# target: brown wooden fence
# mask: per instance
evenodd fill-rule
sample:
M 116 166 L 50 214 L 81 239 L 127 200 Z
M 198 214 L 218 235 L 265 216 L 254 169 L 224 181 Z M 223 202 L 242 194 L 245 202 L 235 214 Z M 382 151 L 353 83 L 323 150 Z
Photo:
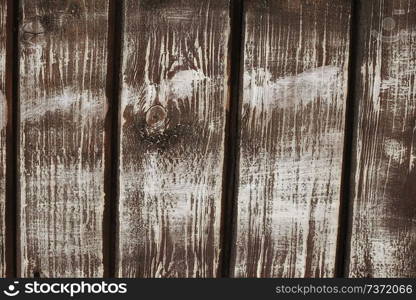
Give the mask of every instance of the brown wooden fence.
M 48 0 L 0 0 L 0 276 L 47 277 L 416 277 L 416 0 Z

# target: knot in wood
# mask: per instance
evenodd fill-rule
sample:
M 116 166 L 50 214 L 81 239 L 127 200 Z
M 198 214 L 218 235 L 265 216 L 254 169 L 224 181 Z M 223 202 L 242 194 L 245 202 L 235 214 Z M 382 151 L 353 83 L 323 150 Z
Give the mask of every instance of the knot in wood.
M 31 19 L 26 22 L 24 22 L 20 29 L 21 33 L 21 38 L 22 42 L 29 44 L 42 44 L 42 39 L 38 38 L 41 37 L 46 33 L 46 29 L 41 19 L 41 17 L 37 17 L 32 19 Z
M 45 29 L 41 22 L 40 18 L 36 18 L 32 20 L 27 22 L 22 25 L 22 29 L 23 33 L 27 34 L 36 35 L 44 34 L 45 33 Z
M 146 113 L 146 123 L 150 132 L 154 132 L 156 131 L 163 132 L 165 129 L 167 122 L 167 112 L 165 108 L 163 106 L 159 105 L 153 105 Z

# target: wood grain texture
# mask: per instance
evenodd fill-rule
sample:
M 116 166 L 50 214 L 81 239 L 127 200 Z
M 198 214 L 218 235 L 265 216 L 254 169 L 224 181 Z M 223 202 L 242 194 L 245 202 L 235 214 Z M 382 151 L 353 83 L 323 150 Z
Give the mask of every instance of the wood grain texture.
M 344 133 L 349 47 L 349 35 L 351 2 L 342 0 L 305 0 L 291 1 L 273 0 L 262 1 L 246 0 L 245 5 L 245 40 L 244 45 L 243 80 L 240 153 L 235 244 L 233 252 L 232 273 L 233 277 L 330 277 L 334 275 L 340 200 L 340 190 Z
M 220 233 L 224 138 L 228 98 L 228 78 L 229 1 L 223 0 L 182 1 L 126 0 L 124 9 L 123 64 L 122 70 L 121 119 L 120 179 L 118 255 L 117 266 L 118 276 L 127 277 L 213 277 L 217 275 L 220 251 Z
M 416 171 L 415 167 L 416 159 L 416 0 L 368 0 L 360 2 L 360 30 L 356 87 L 356 115 L 355 120 L 352 190 L 353 209 L 350 250 L 348 262 L 348 274 L 352 277 L 416 277 Z
M 7 115 L 6 88 L 5 78 L 6 74 L 6 27 L 7 5 L 6 0 L 0 0 L 0 278 L 5 276 L 6 269 L 5 254 L 5 214 L 6 174 L 6 131 Z
M 19 233 L 18 275 L 26 277 L 37 275 L 44 277 L 99 277 L 103 275 L 102 240 L 104 197 L 104 119 L 106 112 L 106 97 L 105 93 L 107 60 L 108 0 L 23 0 L 20 7 L 19 54 L 20 65 L 19 134 L 19 161 L 20 199 L 18 211 Z

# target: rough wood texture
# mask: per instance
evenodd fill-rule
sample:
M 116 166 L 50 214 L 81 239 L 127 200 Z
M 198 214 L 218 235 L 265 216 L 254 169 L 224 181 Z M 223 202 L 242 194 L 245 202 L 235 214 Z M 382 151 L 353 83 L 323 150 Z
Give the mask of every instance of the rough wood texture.
M 0 0 L 0 277 L 5 277 L 5 244 L 5 192 L 6 184 L 5 180 L 6 176 L 6 132 L 7 114 L 6 89 L 5 81 L 6 69 L 6 21 L 7 11 L 6 0 Z
M 104 119 L 106 112 L 106 98 L 105 94 L 107 59 L 108 0 L 23 0 L 20 7 L 21 21 L 19 34 L 20 84 L 19 115 L 20 119 L 19 170 L 20 190 L 19 217 L 19 240 L 18 272 L 20 276 L 71 277 L 95 277 L 103 275 L 102 247 L 102 237 L 104 197 L 104 150 Z
M 229 20 L 229 1 L 223 0 L 182 1 L 126 0 L 124 10 L 124 39 L 122 76 L 121 117 L 120 182 L 118 255 L 117 268 L 120 277 L 213 277 L 217 275 L 220 250 L 220 228 L 225 120 L 228 100 L 228 44 L 230 27 Z
M 349 277 L 416 277 L 416 170 L 415 166 L 416 158 L 416 0 L 368 0 L 360 2 L 360 26 L 359 53 L 357 71 L 355 141 L 353 160 L 354 164 L 352 183 L 353 212 L 349 261 Z
M 245 31 L 243 77 L 244 88 L 242 104 L 240 154 L 237 211 L 232 275 L 236 277 L 329 277 L 334 275 L 340 199 L 340 189 L 344 133 L 349 46 L 349 33 L 351 2 L 343 0 L 272 0 L 262 1 L 246 0 L 245 5 Z

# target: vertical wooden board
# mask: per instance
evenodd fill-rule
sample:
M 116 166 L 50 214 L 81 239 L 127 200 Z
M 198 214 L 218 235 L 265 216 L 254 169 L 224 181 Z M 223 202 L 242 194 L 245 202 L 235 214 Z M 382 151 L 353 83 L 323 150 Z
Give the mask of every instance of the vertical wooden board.
M 343 153 L 350 29 L 351 1 L 337 0 L 272 0 L 262 1 L 246 0 L 245 5 L 245 30 L 242 103 L 240 153 L 238 191 L 232 270 L 233 277 L 334 277 L 340 199 L 340 189 Z
M 415 167 L 416 159 L 416 0 L 368 0 L 360 2 L 360 32 L 356 86 L 356 114 L 355 121 L 352 188 L 352 228 L 350 234 L 350 249 L 348 258 L 349 276 L 354 277 L 416 277 L 416 171 Z
M 124 8 L 124 36 L 120 125 L 121 129 L 118 249 L 117 270 L 120 277 L 213 277 L 217 275 L 220 250 L 220 233 L 224 138 L 228 99 L 228 45 L 230 28 L 229 19 L 229 0 L 176 1 L 126 0 Z
M 6 70 L 6 27 L 7 5 L 6 0 L 0 0 L 0 277 L 5 277 L 6 268 L 5 261 L 5 196 L 6 180 L 5 182 L 6 174 L 6 131 L 7 115 L 6 88 L 5 80 Z
M 108 0 L 23 0 L 20 7 L 19 56 L 20 63 L 19 102 L 19 187 L 20 199 L 18 211 L 19 239 L 18 271 L 20 276 L 28 277 L 38 275 L 48 277 L 99 277 L 103 275 L 103 248 L 102 237 L 104 198 L 104 119 L 106 112 L 106 97 L 105 92 L 107 60 Z

